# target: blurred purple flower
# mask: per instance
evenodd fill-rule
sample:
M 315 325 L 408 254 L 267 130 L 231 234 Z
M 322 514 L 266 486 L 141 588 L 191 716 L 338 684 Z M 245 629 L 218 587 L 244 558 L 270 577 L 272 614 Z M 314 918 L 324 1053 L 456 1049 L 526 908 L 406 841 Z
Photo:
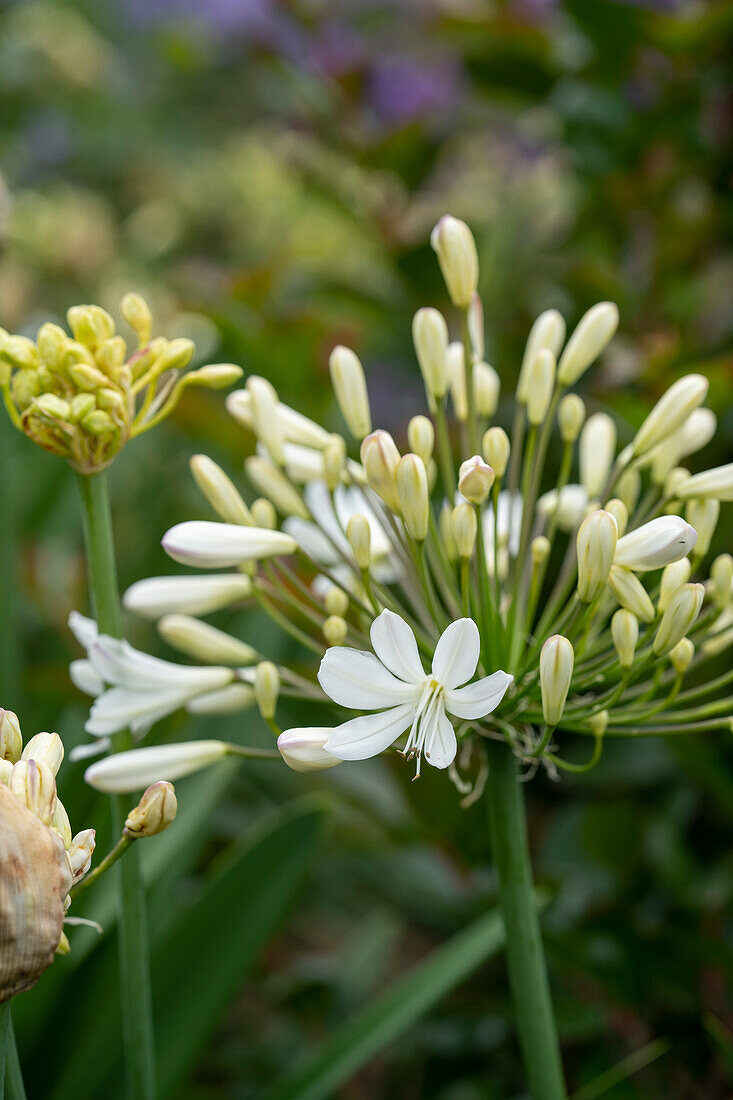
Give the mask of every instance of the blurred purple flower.
M 314 68 L 335 77 L 340 77 L 359 69 L 365 64 L 368 54 L 362 38 L 352 29 L 341 23 L 331 23 L 325 25 L 310 45 L 309 51 Z
M 426 118 L 438 112 L 445 112 L 455 104 L 459 92 L 460 82 L 457 66 L 453 61 L 439 60 L 430 62 L 401 57 L 391 57 L 375 63 L 370 74 L 368 92 L 370 104 L 382 121 L 393 127 L 403 126 Z

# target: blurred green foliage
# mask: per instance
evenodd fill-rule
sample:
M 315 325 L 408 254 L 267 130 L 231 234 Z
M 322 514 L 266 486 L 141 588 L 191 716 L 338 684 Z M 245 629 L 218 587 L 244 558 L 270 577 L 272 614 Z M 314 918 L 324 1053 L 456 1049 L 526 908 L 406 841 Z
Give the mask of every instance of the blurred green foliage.
M 337 340 L 354 345 L 367 367 L 375 423 L 403 435 L 407 416 L 424 404 L 408 335 L 415 307 L 446 303 L 427 235 L 444 211 L 470 221 L 480 248 L 489 356 L 511 391 L 528 325 L 539 310 L 557 305 L 571 323 L 595 300 L 612 297 L 621 306 L 621 332 L 603 366 L 586 379 L 589 404 L 612 406 L 630 428 L 682 368 L 707 372 L 721 430 L 700 464 L 731 460 L 733 429 L 731 194 L 731 3 L 516 0 L 509 2 L 386 0 L 89 0 L 85 4 L 31 0 L 2 7 L 0 22 L 0 324 L 27 333 L 79 301 L 94 301 L 115 310 L 121 293 L 133 287 L 147 295 L 167 335 L 191 335 L 203 359 L 229 359 L 270 378 L 284 399 L 339 427 L 327 380 L 327 353 Z M 146 849 L 164 1095 L 245 1098 L 267 1095 L 311 1061 L 337 1027 L 490 905 L 495 894 L 483 808 L 462 809 L 444 775 L 412 784 L 396 761 L 377 760 L 306 778 L 266 764 L 222 770 L 179 784 L 180 820 Z M 668 1042 L 646 1068 L 604 1089 L 611 1100 L 724 1100 L 732 1095 L 731 752 L 724 738 L 610 744 L 597 771 L 556 785 L 539 776 L 527 787 L 537 878 L 551 895 L 544 920 L 570 1084 L 578 1089 L 658 1037 Z M 77 654 L 65 624 L 69 609 L 87 608 L 78 511 L 71 472 L 2 424 L 2 704 L 19 711 L 25 734 L 56 727 L 70 746 L 83 740 L 84 703 L 70 685 L 65 666 Z M 500 952 L 450 991 L 370 1060 L 337 1095 L 452 1100 L 519 1097 L 522 1078 Z M 121 1094 L 112 897 L 107 883 L 84 903 L 107 934 L 74 929 L 72 949 L 14 1009 L 30 1096 L 83 1100 Z M 235 474 L 252 444 L 225 415 L 221 395 L 197 394 L 183 402 L 173 422 L 129 447 L 111 472 L 121 583 L 171 570 L 158 539 L 170 524 L 205 513 L 188 477 L 188 456 L 204 449 Z M 172 718 L 154 736 L 221 736 L 266 745 L 270 734 L 254 716 L 217 723 Z M 76 828 L 96 823 L 104 849 L 107 807 L 67 764 L 60 791 Z M 276 660 L 288 644 L 252 611 L 236 624 Z M 149 626 L 127 622 L 132 642 L 163 654 Z M 717 536 L 730 546 L 730 519 Z

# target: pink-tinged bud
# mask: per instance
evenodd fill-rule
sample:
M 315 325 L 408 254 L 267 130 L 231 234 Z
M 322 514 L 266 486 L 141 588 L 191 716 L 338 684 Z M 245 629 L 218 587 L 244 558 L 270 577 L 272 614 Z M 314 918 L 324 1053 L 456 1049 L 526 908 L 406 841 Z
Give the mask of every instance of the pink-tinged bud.
M 332 728 L 307 727 L 305 728 L 294 728 L 283 732 L 278 738 L 278 748 L 285 763 L 293 770 L 299 772 L 308 772 L 329 769 L 342 762 L 327 752 L 324 746 L 333 732 Z

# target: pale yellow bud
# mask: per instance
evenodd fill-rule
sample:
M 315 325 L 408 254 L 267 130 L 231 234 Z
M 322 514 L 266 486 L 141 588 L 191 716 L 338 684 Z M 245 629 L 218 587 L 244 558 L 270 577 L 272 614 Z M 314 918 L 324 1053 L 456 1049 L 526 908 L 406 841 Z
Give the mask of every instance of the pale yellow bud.
M 733 462 L 692 476 L 677 495 L 683 500 L 712 498 L 720 502 L 728 502 L 733 501 Z
M 462 463 L 459 469 L 458 486 L 460 492 L 471 503 L 479 505 L 485 501 L 490 492 L 495 480 L 495 473 L 491 466 L 484 462 L 480 456 L 476 455 Z
M 344 438 L 334 433 L 325 446 L 322 453 L 324 477 L 329 489 L 333 491 L 342 479 L 346 458 L 346 446 Z
M 227 523 L 246 525 L 253 525 L 253 518 L 243 499 L 231 480 L 219 466 L 206 455 L 200 454 L 191 457 L 189 465 L 196 484 L 218 515 Z
M 273 530 L 277 527 L 277 513 L 275 508 L 271 501 L 260 497 L 253 502 L 250 509 L 253 523 L 257 527 Z
M 695 649 L 694 645 L 689 638 L 683 638 L 672 649 L 669 653 L 669 658 L 676 672 L 680 675 L 684 675 L 691 663 L 694 657 Z
M 580 480 L 590 499 L 600 496 L 609 476 L 615 453 L 617 434 L 615 422 L 610 416 L 604 413 L 596 413 L 587 420 L 581 432 L 579 448 Z
M 448 501 L 444 501 L 439 514 L 439 528 L 444 550 L 449 561 L 453 562 L 458 558 L 458 553 L 453 536 L 452 529 L 452 513 L 453 509 Z
M 678 429 L 705 398 L 708 388 L 708 381 L 703 375 L 691 374 L 680 379 L 669 388 L 645 419 L 633 442 L 634 454 L 641 455 L 649 451 Z
M 538 566 L 544 563 L 549 556 L 551 548 L 550 540 L 546 537 L 541 535 L 534 538 L 530 545 L 530 549 L 533 565 Z
M 41 732 L 32 737 L 25 746 L 20 759 L 46 763 L 53 775 L 57 775 L 64 756 L 64 748 L 63 743 L 58 733 Z
M 427 473 L 425 466 L 421 458 L 414 454 L 405 454 L 398 463 L 395 476 L 400 510 L 407 530 L 410 536 L 419 541 L 423 541 L 427 534 L 429 518 L 429 495 Z
M 80 422 L 82 428 L 88 433 L 92 435 L 102 435 L 115 429 L 115 424 L 109 414 L 100 409 L 96 409 L 91 412 L 82 418 Z
M 13 765 L 13 769 L 8 786 L 11 790 L 43 824 L 50 825 L 54 812 L 57 798 L 54 774 L 48 765 L 41 761 L 22 759 Z
M 616 490 L 618 498 L 622 500 L 626 507 L 629 514 L 632 514 L 638 502 L 641 489 L 641 477 L 639 471 L 635 469 L 627 469 L 621 475 L 616 483 Z
M 0 708 L 0 759 L 14 763 L 20 759 L 22 751 L 22 736 L 19 721 L 16 714 L 12 711 Z
M 157 623 L 158 632 L 166 642 L 181 652 L 201 661 L 218 665 L 242 666 L 254 663 L 258 658 L 257 651 L 244 642 L 192 616 L 177 613 L 166 615 Z
M 127 347 L 124 339 L 120 336 L 115 336 L 101 344 L 97 349 L 95 356 L 98 364 L 103 370 L 111 375 L 124 365 L 127 352 Z
M 330 616 L 345 616 L 348 610 L 350 601 L 347 593 L 343 589 L 333 584 L 328 590 L 325 596 L 324 603 L 326 610 Z
M 75 834 L 68 850 L 68 856 L 74 883 L 80 881 L 89 869 L 96 842 L 96 834 L 94 829 L 88 829 Z
M 607 346 L 613 337 L 618 326 L 619 317 L 617 305 L 610 302 L 603 302 L 595 305 L 584 314 L 567 342 L 558 364 L 558 382 L 564 386 L 570 386 L 576 383 L 581 376 Z
M 588 720 L 588 725 L 595 737 L 601 737 L 605 734 L 609 720 L 609 714 L 608 710 L 602 710 L 592 715 Z
M 619 538 L 624 535 L 628 522 L 628 512 L 626 506 L 623 501 L 618 498 L 611 498 L 605 505 L 605 510 L 611 513 L 616 520 Z
M 338 405 L 349 429 L 353 436 L 360 441 L 372 431 L 371 415 L 365 377 L 361 362 L 351 349 L 338 345 L 332 351 L 329 361 L 331 380 Z
M 431 234 L 431 246 L 437 254 L 441 271 L 453 304 L 462 308 L 468 308 L 477 289 L 478 277 L 478 256 L 475 241 L 469 227 L 459 219 L 446 215 L 439 220 Z
M 663 571 L 660 586 L 660 593 L 658 601 L 658 609 L 661 613 L 666 609 L 673 594 L 684 584 L 688 582 L 691 572 L 691 561 L 685 557 L 666 566 Z
M 701 559 L 708 553 L 717 524 L 720 512 L 720 504 L 718 500 L 713 498 L 705 500 L 690 500 L 686 507 L 686 519 L 697 532 L 697 542 L 695 546 L 696 555 Z
M 102 387 L 96 393 L 96 403 L 100 409 L 109 410 L 115 413 L 122 413 L 126 407 L 126 402 L 120 392 L 109 387 Z
M 575 442 L 584 424 L 586 413 L 585 405 L 581 398 L 575 394 L 567 394 L 559 403 L 557 416 L 561 437 L 564 442 L 570 444 Z
M 368 570 L 371 564 L 371 530 L 367 517 L 357 512 L 349 518 L 346 529 L 347 538 L 351 547 L 357 565 L 360 570 Z
M 577 534 L 578 584 L 577 589 L 580 600 L 584 603 L 590 603 L 600 594 L 609 577 L 615 553 L 618 534 L 615 518 L 603 509 L 590 514 L 582 523 Z
M 70 403 L 51 392 L 43 394 L 36 398 L 35 405 L 35 409 L 43 415 L 52 419 L 63 420 L 69 420 L 71 412 Z
M 122 299 L 120 305 L 120 311 L 123 317 L 135 333 L 141 346 L 145 344 L 150 340 L 152 329 L 152 314 L 149 305 L 142 296 L 135 292 L 128 292 Z
M 435 434 L 432 420 L 422 415 L 418 415 L 409 420 L 407 436 L 411 451 L 419 456 L 427 466 L 432 455 L 435 441 Z
M 689 583 L 682 586 L 673 594 L 664 613 L 653 642 L 653 652 L 658 656 L 662 656 L 670 652 L 687 633 L 697 618 L 704 599 L 704 588 L 702 584 Z
M 102 342 L 115 335 L 115 326 L 112 317 L 99 306 L 91 306 L 80 305 L 72 307 L 67 310 L 67 320 L 75 340 L 94 350 Z
M 324 621 L 323 628 L 323 635 L 329 646 L 339 646 L 343 644 L 348 632 L 348 625 L 345 619 L 339 615 L 331 615 Z
M 82 390 L 91 392 L 103 387 L 107 387 L 109 383 L 108 377 L 101 371 L 97 368 L 87 363 L 79 363 L 69 367 L 69 374 L 71 379 L 78 388 Z
M 468 503 L 461 503 L 454 508 L 451 515 L 451 532 L 458 556 L 462 559 L 467 560 L 472 556 L 477 536 L 477 518 L 474 508 Z
M 29 369 L 38 368 L 40 361 L 38 351 L 35 344 L 29 338 L 17 335 L 13 335 L 4 340 L 0 352 L 1 357 L 15 367 L 21 369 Z
M 655 617 L 654 608 L 650 597 L 641 581 L 634 573 L 623 567 L 615 565 L 611 569 L 608 580 L 608 586 L 612 594 L 621 606 L 634 614 L 636 618 L 643 622 L 651 622 Z
M 555 359 L 552 353 L 546 349 L 541 349 L 530 364 L 527 371 L 526 402 L 527 417 L 530 424 L 535 426 L 542 423 L 548 411 L 552 395 L 555 379 Z
M 180 385 L 193 386 L 198 386 L 214 390 L 227 388 L 236 382 L 242 377 L 243 371 L 238 365 L 224 363 L 220 364 L 209 364 L 185 375 Z
M 251 406 L 254 423 L 254 430 L 258 438 L 278 465 L 284 465 L 284 441 L 281 421 L 279 415 L 279 399 L 273 386 L 264 378 L 257 376 L 250 376 L 245 385 L 251 399 Z
M 168 781 L 158 781 L 147 788 L 136 807 L 128 814 L 124 827 L 124 834 L 134 839 L 145 838 L 161 834 L 174 820 L 177 813 L 177 801 L 174 786 Z
M 473 364 L 472 377 L 475 410 L 478 416 L 486 418 L 493 417 L 498 407 L 501 385 L 498 373 L 494 367 L 483 361 L 479 360 Z
M 500 427 L 492 427 L 484 434 L 482 442 L 482 450 L 485 460 L 493 470 L 497 478 L 502 478 L 508 465 L 510 453 L 510 442 L 506 432 Z
M 74 396 L 70 403 L 70 409 L 69 420 L 73 423 L 86 418 L 96 407 L 96 399 L 94 394 L 90 393 L 81 393 Z
M 725 608 L 730 601 L 733 587 L 733 558 L 730 554 L 724 553 L 715 558 L 710 569 L 710 575 L 712 582 L 712 592 L 715 605 L 720 609 Z
M 310 518 L 308 511 L 300 495 L 280 469 L 269 460 L 260 455 L 252 455 L 245 460 L 245 470 L 251 483 L 257 491 L 270 500 L 282 515 L 294 515 L 304 519 Z
M 68 815 L 62 802 L 57 797 L 57 800 L 50 826 L 58 835 L 64 844 L 64 848 L 68 850 L 72 842 L 72 833 Z
M 565 335 L 565 323 L 560 313 L 553 308 L 540 314 L 531 327 L 526 344 L 518 381 L 516 395 L 518 400 L 525 404 L 528 396 L 527 379 L 529 367 L 540 350 L 547 349 L 557 360 Z
M 674 467 L 667 475 L 665 479 L 663 488 L 664 496 L 667 500 L 674 500 L 677 496 L 679 489 L 686 485 L 690 478 L 690 471 L 683 467 Z
M 549 726 L 556 726 L 563 713 L 572 678 L 574 662 L 574 650 L 569 640 L 561 635 L 554 635 L 543 644 L 540 655 L 540 680 L 544 721 Z
M 159 373 L 170 370 L 180 370 L 187 366 L 193 355 L 195 346 L 191 340 L 186 338 L 177 338 L 166 342 L 156 362 L 156 368 Z M 196 370 L 190 377 L 201 373 Z
M 442 315 L 435 309 L 429 307 L 418 310 L 413 319 L 412 333 L 415 349 L 426 390 L 429 395 L 437 399 L 443 398 L 448 390 L 449 374 L 447 353 L 448 347 L 448 332 L 446 322 Z
M 69 341 L 68 337 L 60 326 L 50 323 L 44 323 L 39 329 L 37 337 L 38 352 L 43 361 L 54 371 L 61 371 L 65 363 Z
M 613 643 L 622 669 L 627 670 L 632 667 L 639 635 L 639 622 L 636 616 L 630 611 L 626 609 L 619 609 L 613 616 L 611 622 L 611 630 Z
M 365 438 L 361 447 L 361 459 L 367 481 L 370 487 L 394 513 L 399 514 L 400 506 L 396 483 L 396 471 L 400 459 L 400 455 L 392 437 L 387 431 L 377 430 Z
M 254 686 L 255 697 L 263 718 L 270 721 L 274 717 L 280 690 L 280 676 L 277 667 L 269 661 L 259 663 L 255 671 Z

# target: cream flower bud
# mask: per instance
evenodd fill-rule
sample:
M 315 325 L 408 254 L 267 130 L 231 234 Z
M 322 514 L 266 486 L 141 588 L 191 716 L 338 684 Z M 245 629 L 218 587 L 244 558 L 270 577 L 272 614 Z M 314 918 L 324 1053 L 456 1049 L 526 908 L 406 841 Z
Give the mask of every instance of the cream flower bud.
M 86 829 L 74 835 L 67 853 L 70 865 L 74 883 L 80 881 L 85 875 L 89 869 L 96 844 L 96 833 L 94 829 Z
M 619 316 L 617 306 L 611 302 L 603 302 L 595 305 L 584 314 L 568 341 L 558 364 L 558 382 L 564 386 L 570 386 L 576 383 L 581 376 L 607 346 L 613 337 L 618 326 Z
M 410 449 L 421 458 L 427 467 L 433 452 L 435 439 L 435 433 L 432 421 L 423 415 L 417 415 L 409 420 L 407 436 Z
M 497 478 L 502 478 L 508 465 L 510 453 L 510 442 L 506 432 L 500 427 L 492 427 L 484 434 L 482 442 L 482 450 L 485 460 L 493 470 Z
M 163 778 L 172 781 L 201 770 L 224 757 L 229 752 L 226 742 L 214 740 L 200 740 L 176 744 L 145 747 L 107 756 L 86 769 L 84 780 L 96 789 L 108 793 L 124 793 L 139 790 Z
M 605 734 L 609 720 L 609 711 L 604 709 L 590 716 L 588 720 L 588 725 L 595 737 L 601 737 Z
M 529 424 L 536 426 L 542 423 L 547 413 L 551 399 L 555 380 L 555 359 L 551 352 L 546 349 L 541 349 L 530 364 L 527 371 L 526 407 Z
M 247 598 L 252 595 L 252 581 L 240 573 L 224 574 L 159 577 L 151 577 L 135 583 L 125 593 L 123 600 L 125 608 L 148 619 L 157 620 L 166 614 L 179 612 L 191 615 L 205 615 Z
M 416 454 L 405 454 L 398 463 L 395 476 L 400 510 L 409 536 L 422 542 L 427 536 L 429 516 L 429 495 L 427 471 L 424 462 Z
M 677 494 L 683 500 L 712 498 L 720 502 L 733 502 L 733 462 L 692 476 Z
M 477 535 L 477 518 L 474 508 L 468 503 L 461 503 L 454 508 L 451 515 L 451 532 L 459 558 L 466 560 L 470 558 L 473 552 Z
M 349 518 L 346 529 L 347 538 L 351 547 L 358 568 L 362 570 L 368 570 L 371 564 L 371 530 L 367 517 L 357 512 Z
M 473 362 L 478 362 L 484 358 L 484 316 L 483 305 L 478 293 L 474 293 L 467 311 L 467 326 Z
M 278 738 L 278 748 L 285 763 L 295 772 L 306 772 L 324 770 L 338 765 L 341 761 L 326 751 L 324 746 L 332 734 L 332 728 L 312 727 L 305 727 L 286 730 Z
M 683 458 L 700 450 L 713 438 L 717 422 L 715 414 L 707 408 L 696 408 L 675 432 L 652 450 L 646 458 L 651 461 L 652 479 L 655 483 L 662 484 L 670 470 Z
M 324 448 L 322 454 L 324 479 L 332 492 L 342 480 L 346 459 L 346 445 L 342 436 L 334 434 Z
M 149 306 L 145 300 L 139 293 L 129 292 L 122 299 L 120 305 L 120 312 L 125 320 L 137 335 L 140 345 L 146 344 L 150 339 L 152 328 L 152 314 Z
M 50 825 L 55 809 L 57 797 L 55 779 L 51 769 L 44 761 L 22 759 L 14 764 L 8 785 L 11 790 L 43 824 Z
M 251 506 L 251 513 L 254 524 L 258 527 L 269 530 L 275 530 L 277 527 L 277 512 L 275 507 L 271 501 L 261 497 L 255 500 Z
M 694 657 L 695 649 L 694 645 L 689 638 L 683 638 L 669 651 L 669 659 L 678 675 L 684 675 L 691 663 Z
M 181 652 L 198 660 L 211 664 L 238 666 L 252 664 L 258 659 L 257 651 L 239 639 L 194 617 L 175 613 L 164 616 L 158 623 L 157 628 L 160 635 L 167 643 Z
M 708 381 L 703 375 L 691 374 L 680 379 L 669 388 L 647 416 L 633 441 L 633 450 L 635 455 L 642 455 L 649 451 L 668 437 L 680 427 L 705 398 L 708 388 Z
M 453 509 L 448 501 L 444 501 L 439 514 L 439 525 L 440 535 L 447 557 L 450 562 L 455 562 L 458 556 L 458 552 L 453 535 L 452 528 L 452 513 Z
M 137 806 L 131 810 L 126 819 L 123 832 L 133 839 L 151 837 L 163 832 L 175 819 L 177 812 L 177 799 L 173 785 L 166 781 L 157 781 L 146 789 Z
M 52 732 L 42 732 L 37 734 L 29 740 L 22 752 L 21 759 L 46 763 L 55 777 L 58 773 L 59 769 L 64 757 L 64 745 L 58 733 Z
M 691 561 L 685 557 L 676 562 L 670 564 L 665 567 L 662 574 L 660 586 L 660 593 L 658 601 L 658 609 L 661 613 L 666 609 L 673 594 L 688 581 L 691 573 Z
M 278 465 L 284 465 L 284 435 L 279 414 L 279 400 L 275 389 L 267 379 L 254 375 L 247 379 L 246 390 L 250 396 L 254 430 L 258 438 Z
M 725 608 L 730 601 L 733 587 L 733 558 L 729 553 L 718 555 L 712 563 L 710 570 L 713 598 L 716 606 L 721 609 Z
M 339 344 L 332 351 L 329 360 L 330 375 L 337 402 L 348 427 L 353 436 L 360 441 L 372 431 L 370 407 L 364 372 L 360 361 L 352 350 Z
M 537 566 L 545 562 L 549 556 L 551 548 L 550 540 L 541 535 L 534 538 L 530 545 L 530 550 L 533 564 Z
M 486 418 L 493 416 L 498 408 L 501 385 L 499 376 L 495 368 L 484 361 L 480 360 L 473 364 L 472 375 L 472 380 L 475 410 L 478 416 Z
M 13 764 L 10 760 L 0 759 L 0 784 L 9 785 L 11 775 L 12 775 Z
M 466 223 L 451 216 L 443 216 L 432 230 L 430 241 L 432 247 L 437 254 L 441 271 L 453 304 L 464 309 L 469 306 L 477 289 L 478 277 L 478 256 L 474 238 Z
M 198 695 L 186 704 L 186 711 L 191 714 L 204 715 L 218 715 L 235 713 L 249 708 L 255 704 L 254 691 L 250 685 L 242 683 L 230 683 L 224 687 Z
M 617 528 L 615 518 L 603 509 L 590 514 L 582 523 L 577 534 L 578 584 L 577 589 L 579 597 L 583 603 L 590 603 L 600 594 L 607 581 L 613 563 L 617 540 Z
M 257 665 L 255 672 L 254 685 L 255 697 L 263 718 L 269 720 L 274 718 L 275 712 L 280 691 L 280 677 L 278 669 L 272 662 L 264 661 Z
M 455 416 L 458 421 L 463 422 L 467 420 L 469 414 L 465 352 L 462 342 L 455 341 L 448 344 L 447 355 L 448 373 L 452 404 Z
M 578 437 L 585 421 L 586 413 L 585 404 L 577 394 L 566 394 L 559 403 L 557 417 L 561 437 L 564 443 L 573 444 Z
M 638 469 L 626 469 L 621 475 L 616 483 L 616 490 L 618 498 L 622 500 L 626 507 L 629 514 L 632 514 L 639 500 L 641 489 L 641 477 Z
M 348 632 L 348 625 L 345 619 L 339 615 L 330 615 L 324 622 L 322 630 L 324 638 L 329 646 L 339 646 L 343 644 Z
M 413 319 L 412 332 L 415 349 L 427 393 L 437 399 L 443 398 L 448 390 L 449 380 L 449 373 L 447 353 L 448 347 L 448 331 L 446 322 L 441 313 L 433 308 L 428 307 L 419 309 Z
M 675 502 L 678 490 L 684 486 L 689 480 L 691 475 L 689 470 L 683 467 L 674 467 L 666 476 L 663 489 L 663 494 L 667 501 Z
M 253 521 L 250 511 L 232 481 L 218 465 L 206 455 L 200 454 L 191 457 L 189 465 L 196 484 L 218 515 L 227 523 L 245 525 L 252 525 Z
M 162 547 L 172 559 L 186 565 L 202 568 L 226 568 L 249 561 L 280 555 L 293 554 L 297 548 L 297 541 L 285 533 L 258 528 L 203 521 L 186 521 L 171 528 L 162 539 Z
M 478 505 L 484 502 L 489 494 L 495 479 L 495 472 L 480 456 L 476 455 L 462 463 L 459 469 L 458 488 L 462 495 L 470 502 Z
M 696 531 L 698 536 L 695 551 L 697 557 L 702 558 L 708 553 L 717 524 L 720 512 L 720 504 L 718 500 L 713 498 L 705 500 L 689 500 L 686 509 L 686 518 Z
M 565 335 L 565 322 L 560 313 L 554 309 L 549 309 L 541 314 L 535 321 L 530 330 L 525 348 L 516 391 L 516 398 L 524 404 L 528 398 L 527 376 L 530 365 L 534 360 L 538 352 L 543 349 L 549 350 L 556 359 L 560 352 Z
M 71 828 L 68 815 L 62 802 L 57 797 L 57 800 L 50 827 L 58 834 L 64 845 L 65 850 L 70 847 L 72 840 Z
M 331 585 L 326 594 L 324 600 L 325 607 L 329 615 L 345 616 L 348 610 L 350 601 L 347 593 L 342 589 L 336 585 Z
M 305 519 L 309 518 L 308 512 L 300 495 L 280 469 L 267 459 L 260 455 L 252 455 L 245 460 L 245 471 L 251 483 L 256 490 L 271 501 L 282 515 L 287 516 L 293 515 Z
M 400 505 L 396 482 L 396 471 L 400 459 L 400 455 L 392 437 L 387 431 L 377 430 L 365 438 L 361 446 L 361 458 L 367 482 L 371 488 L 394 513 L 399 514 Z
M 663 516 L 652 520 L 618 539 L 614 563 L 636 571 L 647 571 L 661 568 L 687 555 L 695 546 L 697 535 L 694 529 L 679 516 Z
M 14 712 L 0 708 L 0 759 L 14 763 L 20 759 L 22 751 L 22 736 L 18 718 Z
M 625 504 L 618 498 L 611 498 L 605 505 L 605 510 L 610 512 L 616 520 L 618 530 L 619 538 L 624 535 L 628 522 L 628 512 Z
M 639 634 L 639 622 L 635 615 L 628 610 L 622 609 L 615 612 L 611 621 L 611 630 L 613 643 L 622 669 L 627 670 L 632 667 Z
M 614 565 L 611 569 L 608 580 L 608 586 L 612 594 L 621 606 L 634 614 L 636 618 L 643 622 L 651 622 L 655 617 L 654 607 L 650 597 L 641 581 L 634 573 L 627 569 Z
M 556 726 L 563 713 L 572 677 L 574 662 L 574 650 L 569 640 L 561 635 L 553 635 L 543 644 L 540 655 L 540 679 L 544 722 L 549 726 Z
M 615 453 L 617 438 L 617 432 L 614 420 L 606 413 L 596 413 L 587 420 L 580 435 L 579 448 L 580 481 L 587 491 L 589 499 L 600 496 L 609 476 Z
M 674 593 L 664 613 L 653 642 L 653 652 L 658 656 L 662 656 L 670 652 L 687 633 L 697 618 L 704 599 L 704 585 L 699 584 L 685 584 Z

